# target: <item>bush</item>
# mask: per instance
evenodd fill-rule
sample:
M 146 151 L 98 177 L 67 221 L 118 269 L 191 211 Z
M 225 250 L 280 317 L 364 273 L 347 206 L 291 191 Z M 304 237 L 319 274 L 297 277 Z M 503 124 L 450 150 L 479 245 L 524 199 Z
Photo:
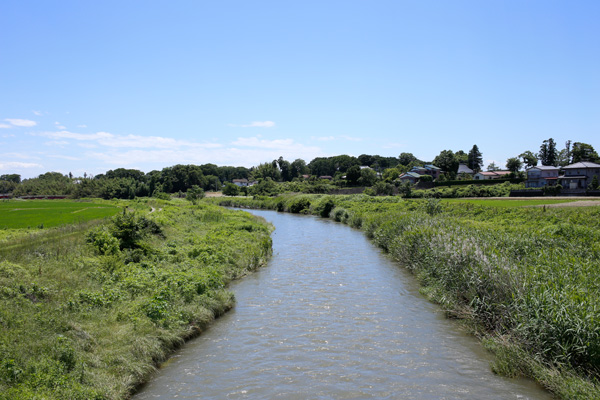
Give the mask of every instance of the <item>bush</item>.
M 235 196 L 239 195 L 240 191 L 240 188 L 236 185 L 228 181 L 222 191 L 223 194 L 227 196 Z
M 313 213 L 325 218 L 329 217 L 330 213 L 335 208 L 335 203 L 333 197 L 327 196 L 322 198 L 318 201 L 313 204 Z
M 186 196 L 186 200 L 187 200 L 193 203 L 191 204 L 196 204 L 198 200 L 199 200 L 205 197 L 205 193 L 204 190 L 197 185 L 193 185 L 192 187 L 187 190 Z
M 299 197 L 301 198 L 296 198 L 291 201 L 288 205 L 288 211 L 292 213 L 299 213 L 309 209 L 311 204 L 309 199 L 304 197 Z
M 373 187 L 377 195 L 381 195 L 379 196 L 385 195 L 389 196 L 393 195 L 394 190 L 394 186 L 391 184 L 383 181 L 379 181 Z
M 86 241 L 92 245 L 101 255 L 112 255 L 120 253 L 120 245 L 119 240 L 110 233 L 105 227 L 103 227 L 90 231 L 86 236 Z

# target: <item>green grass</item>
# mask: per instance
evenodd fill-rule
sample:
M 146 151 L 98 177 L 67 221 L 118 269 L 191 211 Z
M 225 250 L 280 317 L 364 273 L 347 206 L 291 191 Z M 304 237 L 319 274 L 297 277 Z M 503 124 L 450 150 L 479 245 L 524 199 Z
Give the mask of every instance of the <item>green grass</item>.
M 198 334 L 217 317 L 233 306 L 234 296 L 226 287 L 228 282 L 264 264 L 271 251 L 270 226 L 263 220 L 243 212 L 231 211 L 207 204 L 193 205 L 186 202 L 140 200 L 114 203 L 136 212 L 119 213 L 109 220 L 88 222 L 35 231 L 29 235 L 5 240 L 0 247 L 0 400 L 49 399 L 114 400 L 128 398 L 132 391 L 151 376 L 157 364 L 165 360 L 169 353 L 186 339 Z
M 89 202 L 65 200 L 13 200 L 13 201 L 0 201 L 0 229 L 46 228 L 54 227 L 62 225 L 88 221 L 112 216 L 119 212 L 120 208 L 112 204 L 93 202 Z
M 570 199 L 516 199 L 508 198 L 506 199 L 443 199 L 442 202 L 455 203 L 464 203 L 498 207 L 518 207 L 535 206 L 555 204 L 576 202 L 578 200 Z M 600 199 L 597 204 L 600 205 Z

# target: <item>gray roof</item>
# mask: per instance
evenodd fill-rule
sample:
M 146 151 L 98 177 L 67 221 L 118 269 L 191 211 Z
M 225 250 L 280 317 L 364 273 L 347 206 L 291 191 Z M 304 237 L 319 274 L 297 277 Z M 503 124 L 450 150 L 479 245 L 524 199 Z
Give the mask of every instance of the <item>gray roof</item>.
M 474 171 L 465 164 L 459 164 L 458 170 L 457 172 L 458 174 L 462 173 L 473 174 Z
M 593 163 L 591 162 L 584 161 L 580 162 L 563 167 L 563 169 L 577 169 L 596 168 L 600 168 L 600 164 Z
M 559 168 L 560 167 L 550 166 L 541 165 L 537 166 L 534 166 L 527 169 L 528 170 L 532 169 L 547 170 L 558 170 Z
M 401 175 L 400 178 L 408 176 L 415 178 L 419 178 L 422 176 L 419 174 L 414 172 L 410 172 L 410 171 Z

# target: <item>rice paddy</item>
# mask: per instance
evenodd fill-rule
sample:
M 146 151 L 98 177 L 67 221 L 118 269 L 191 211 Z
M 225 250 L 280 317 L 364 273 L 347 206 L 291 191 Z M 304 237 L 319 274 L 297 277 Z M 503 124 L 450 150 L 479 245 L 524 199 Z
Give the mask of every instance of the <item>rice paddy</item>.
M 11 201 L 0 201 L 0 229 L 46 228 L 54 227 L 66 224 L 78 223 L 112 216 L 119 212 L 120 208 L 113 204 L 97 202 L 76 201 L 68 200 L 9 200 Z

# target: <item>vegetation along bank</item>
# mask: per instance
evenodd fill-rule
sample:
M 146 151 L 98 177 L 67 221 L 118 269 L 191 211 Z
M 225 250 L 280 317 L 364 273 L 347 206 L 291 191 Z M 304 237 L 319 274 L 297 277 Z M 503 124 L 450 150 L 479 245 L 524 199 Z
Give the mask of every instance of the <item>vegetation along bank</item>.
M 424 293 L 442 306 L 450 317 L 463 320 L 482 338 L 485 345 L 497 355 L 492 367 L 495 372 L 508 376 L 524 375 L 532 378 L 563 399 L 600 399 L 600 207 L 579 207 L 547 208 L 539 205 L 539 200 L 512 201 L 508 206 L 485 205 L 485 200 L 466 202 L 435 199 L 409 200 L 393 197 L 302 195 L 244 198 L 238 197 L 212 199 L 223 205 L 273 209 L 283 211 L 312 214 L 333 219 L 363 230 L 374 242 L 416 275 L 422 284 Z
M 103 222 L 81 222 L 49 229 L 38 227 L 18 230 L 4 229 L 0 239 L 0 399 L 124 399 L 154 371 L 156 365 L 187 338 L 195 336 L 215 318 L 233 306 L 234 296 L 225 288 L 228 282 L 262 265 L 271 254 L 270 226 L 263 221 L 246 213 L 226 210 L 214 205 L 172 200 L 142 200 L 102 203 L 117 214 Z M 52 220 L 56 219 L 56 206 L 75 207 L 71 202 L 56 201 L 48 210 Z M 14 206 L 15 202 L 2 203 L 5 208 Z

